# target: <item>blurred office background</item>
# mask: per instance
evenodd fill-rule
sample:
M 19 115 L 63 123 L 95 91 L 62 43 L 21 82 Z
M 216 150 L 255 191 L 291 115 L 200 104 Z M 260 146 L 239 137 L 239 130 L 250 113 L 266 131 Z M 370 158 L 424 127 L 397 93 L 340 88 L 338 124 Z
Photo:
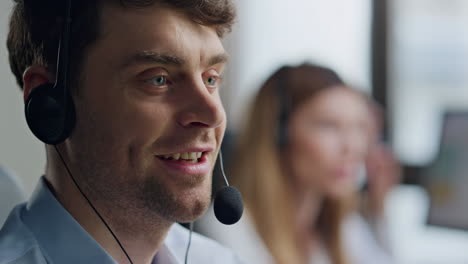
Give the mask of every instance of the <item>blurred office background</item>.
M 398 263 L 419 264 L 437 263 L 444 264 L 468 263 L 468 233 L 460 228 L 450 228 L 427 224 L 430 210 L 430 198 L 423 185 L 425 172 L 439 159 L 443 114 L 447 111 L 468 111 L 468 31 L 468 0 L 291 0 L 286 2 L 278 0 L 237 0 L 239 17 L 232 33 L 225 40 L 225 44 L 232 57 L 221 92 L 229 120 L 228 129 L 235 135 L 243 121 L 243 116 L 252 96 L 262 81 L 274 70 L 284 64 L 296 64 L 309 61 L 325 65 L 334 69 L 351 85 L 369 93 L 384 107 L 387 120 L 384 139 L 390 145 L 405 168 L 404 183 L 395 190 L 388 199 L 388 211 L 391 233 Z M 44 147 L 32 136 L 24 120 L 22 96 L 9 69 L 5 44 L 11 1 L 0 1 L 0 8 L 0 75 L 2 85 L 0 92 L 0 164 L 16 172 L 29 195 L 45 167 Z

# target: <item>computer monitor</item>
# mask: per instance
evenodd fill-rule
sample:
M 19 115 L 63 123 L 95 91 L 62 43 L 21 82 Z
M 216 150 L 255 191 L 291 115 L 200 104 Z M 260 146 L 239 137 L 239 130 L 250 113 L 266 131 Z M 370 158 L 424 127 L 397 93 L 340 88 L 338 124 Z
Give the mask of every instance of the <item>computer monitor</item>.
M 442 122 L 442 128 L 438 154 L 432 163 L 423 170 L 422 183 L 429 192 L 430 202 L 430 207 L 427 222 L 432 225 L 468 230 L 468 111 L 462 112 L 455 112 L 451 111 L 444 114 Z

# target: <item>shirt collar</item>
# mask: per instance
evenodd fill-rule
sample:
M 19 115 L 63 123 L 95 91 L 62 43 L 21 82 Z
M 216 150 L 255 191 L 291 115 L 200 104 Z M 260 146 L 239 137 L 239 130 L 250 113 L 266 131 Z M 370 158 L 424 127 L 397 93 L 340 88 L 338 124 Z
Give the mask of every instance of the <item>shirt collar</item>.
M 90 263 L 109 264 L 118 264 L 87 232 L 69 213 L 59 202 L 52 193 L 48 186 L 44 177 L 41 178 L 26 207 L 22 215 L 23 221 L 34 234 L 47 260 L 52 264 L 59 264 L 63 263 L 74 264 Z M 153 260 L 153 264 L 175 264 L 179 263 L 165 243 Z M 167 235 L 170 236 L 171 232 Z
M 153 260 L 152 264 L 177 264 L 179 263 L 174 256 L 168 247 L 164 244 L 158 252 L 154 259 Z
M 31 197 L 22 216 L 24 222 L 34 234 L 46 258 L 51 263 L 56 264 L 67 263 L 71 264 L 92 263 L 113 264 L 117 263 L 81 226 L 56 199 L 49 189 L 43 176 Z

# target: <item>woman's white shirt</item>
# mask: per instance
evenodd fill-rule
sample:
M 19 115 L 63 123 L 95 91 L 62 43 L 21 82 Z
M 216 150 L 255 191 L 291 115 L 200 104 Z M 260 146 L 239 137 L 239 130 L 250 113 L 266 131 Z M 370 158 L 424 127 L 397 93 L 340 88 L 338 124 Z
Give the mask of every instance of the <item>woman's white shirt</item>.
M 218 222 L 215 217 L 211 207 L 206 214 L 196 223 L 196 227 L 199 232 L 218 241 L 222 244 L 231 249 L 242 259 L 247 263 L 264 264 L 271 264 L 275 262 L 263 242 L 257 233 L 248 212 L 244 212 L 244 214 L 239 222 L 230 226 L 226 226 Z M 392 264 L 392 258 L 388 250 L 380 247 L 367 222 L 357 213 L 353 213 L 345 219 L 342 230 L 344 247 L 351 264 Z M 331 264 L 331 261 L 325 249 L 321 246 L 310 258 L 310 264 Z

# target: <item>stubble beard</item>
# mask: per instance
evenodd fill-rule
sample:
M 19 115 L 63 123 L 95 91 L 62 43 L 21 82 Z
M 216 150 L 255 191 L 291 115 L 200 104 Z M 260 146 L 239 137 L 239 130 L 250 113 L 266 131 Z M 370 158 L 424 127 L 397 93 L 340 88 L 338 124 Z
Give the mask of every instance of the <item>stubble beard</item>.
M 199 176 L 181 184 L 180 193 L 176 193 L 167 188 L 163 178 L 169 175 L 147 175 L 143 169 L 139 170 L 115 161 L 109 160 L 104 153 L 99 153 L 106 148 L 101 147 L 92 149 L 82 150 L 78 153 L 94 154 L 78 156 L 76 164 L 80 164 L 80 178 L 78 182 L 92 202 L 98 205 L 98 210 L 103 210 L 106 216 L 119 224 L 127 227 L 133 225 L 137 222 L 141 225 L 151 226 L 163 221 L 168 224 L 176 222 L 189 222 L 193 221 L 202 215 L 208 207 L 211 199 L 211 175 Z M 108 154 L 113 152 L 104 151 Z
M 180 193 L 174 193 L 165 188 L 163 184 L 160 183 L 158 177 L 152 177 L 147 180 L 145 184 L 140 186 L 137 199 L 143 203 L 146 209 L 156 213 L 165 219 L 172 222 L 191 222 L 195 220 L 203 214 L 209 206 L 211 195 L 211 180 L 208 185 L 201 182 L 192 182 L 187 184 L 188 187 L 182 189 L 187 190 Z M 199 177 L 204 179 L 206 177 Z

